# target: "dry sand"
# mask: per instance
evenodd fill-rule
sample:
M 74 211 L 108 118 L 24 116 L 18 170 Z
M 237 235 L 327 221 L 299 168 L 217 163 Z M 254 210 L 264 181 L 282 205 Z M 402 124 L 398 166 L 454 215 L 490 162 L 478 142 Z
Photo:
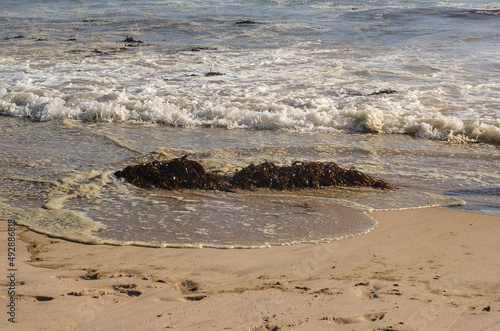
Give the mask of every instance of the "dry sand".
M 16 324 L 9 323 L 6 312 L 8 300 L 7 245 L 7 221 L 1 221 L 0 237 L 2 276 L 1 330 L 158 330 L 167 329 L 190 330 L 500 330 L 500 217 L 436 208 L 377 212 L 370 214 L 380 223 L 373 231 L 365 235 L 323 244 L 240 250 L 194 249 L 170 249 L 85 245 L 52 238 L 17 227 L 16 284 Z

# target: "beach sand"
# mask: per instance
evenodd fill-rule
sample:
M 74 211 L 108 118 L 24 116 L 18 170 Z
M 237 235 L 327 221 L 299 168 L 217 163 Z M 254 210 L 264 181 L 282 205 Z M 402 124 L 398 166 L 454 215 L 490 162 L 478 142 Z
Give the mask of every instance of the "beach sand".
M 308 244 L 260 249 L 168 249 L 79 244 L 34 233 L 21 226 L 17 227 L 16 274 L 16 324 L 9 323 L 5 310 L 8 300 L 7 255 L 7 221 L 1 221 L 1 231 L 2 299 L 0 330 L 158 330 L 167 329 L 190 330 L 500 330 L 500 217 L 439 208 L 375 212 L 370 215 L 380 223 L 368 234 L 323 244 Z

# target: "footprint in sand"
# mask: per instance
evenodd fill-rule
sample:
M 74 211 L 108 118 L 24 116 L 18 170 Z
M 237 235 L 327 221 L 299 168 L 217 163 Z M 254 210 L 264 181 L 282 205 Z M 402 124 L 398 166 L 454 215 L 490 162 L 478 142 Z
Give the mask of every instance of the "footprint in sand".
M 105 290 L 111 288 L 106 286 L 101 290 L 91 290 L 73 291 L 66 294 L 76 296 L 91 296 L 97 298 L 107 295 L 114 295 L 123 296 L 125 295 L 131 297 L 138 297 L 143 294 L 141 291 L 134 289 L 139 286 L 136 284 L 127 284 L 123 285 L 117 285 L 111 286 L 112 291 Z
M 154 300 L 158 301 L 168 301 L 185 302 L 189 302 L 200 301 L 208 297 L 207 295 L 198 295 L 194 296 L 185 296 L 181 297 L 179 296 L 163 297 L 159 297 Z
M 42 302 L 46 301 L 50 301 L 53 300 L 53 297 L 47 296 L 35 296 L 35 299 L 38 301 L 42 301 Z
M 23 299 L 31 299 L 34 301 L 42 302 L 51 301 L 55 298 L 50 296 L 36 295 L 17 295 L 18 299 L 22 300 Z
M 185 300 L 190 301 L 199 301 L 204 299 L 208 296 L 204 295 L 199 295 L 197 296 L 191 296 L 185 297 Z
M 143 293 L 140 291 L 134 289 L 139 286 L 136 284 L 127 284 L 123 285 L 117 285 L 113 286 L 113 289 L 118 292 L 121 293 L 126 294 L 129 296 L 133 297 L 137 297 L 141 295 Z
M 371 286 L 369 282 L 360 282 L 355 285 L 355 289 L 353 291 L 359 298 L 364 299 L 378 299 L 379 297 L 378 292 L 381 288 L 381 286 L 376 285 L 372 285 Z
M 327 316 L 323 318 L 323 320 L 327 320 L 330 324 L 341 325 L 366 322 L 371 322 L 380 320 L 387 314 L 385 313 L 370 313 L 368 314 L 358 315 L 350 317 L 341 317 Z

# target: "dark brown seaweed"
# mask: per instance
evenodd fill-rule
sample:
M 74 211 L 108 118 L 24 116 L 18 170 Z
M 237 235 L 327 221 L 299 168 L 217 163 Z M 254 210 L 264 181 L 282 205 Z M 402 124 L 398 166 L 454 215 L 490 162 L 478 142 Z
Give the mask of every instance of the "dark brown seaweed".
M 163 162 L 155 161 L 138 165 L 129 166 L 122 170 L 115 172 L 115 176 L 122 178 L 139 187 L 156 187 L 169 190 L 190 189 L 220 190 L 233 192 L 237 189 L 253 190 L 257 188 L 268 188 L 280 190 L 294 190 L 308 188 L 317 189 L 328 186 L 340 186 L 371 187 L 383 189 L 393 189 L 391 185 L 382 179 L 374 178 L 359 171 L 354 168 L 345 169 L 332 162 L 295 162 L 288 166 L 279 166 L 271 162 L 265 161 L 256 165 L 252 163 L 248 166 L 231 174 L 222 175 L 218 172 L 206 172 L 203 166 L 197 161 L 188 160 L 186 155 L 182 157 Z
M 397 91 L 394 90 L 390 88 L 385 88 L 387 89 L 382 89 L 376 92 L 370 93 L 369 96 L 379 95 L 388 94 L 396 93 Z
M 233 24 L 236 25 L 243 25 L 252 24 L 256 24 L 256 22 L 252 20 L 240 20 L 242 21 L 238 21 Z

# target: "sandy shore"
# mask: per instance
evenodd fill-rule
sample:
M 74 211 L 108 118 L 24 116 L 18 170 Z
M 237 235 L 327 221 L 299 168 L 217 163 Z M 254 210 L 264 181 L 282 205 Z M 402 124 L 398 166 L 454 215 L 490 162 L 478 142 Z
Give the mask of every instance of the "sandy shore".
M 7 310 L 9 285 L 6 249 L 8 244 L 7 221 L 1 221 L 1 230 L 2 302 L 0 330 L 156 330 L 167 329 L 192 330 L 500 330 L 500 217 L 436 208 L 411 210 L 376 212 L 371 215 L 380 223 L 373 231 L 365 235 L 324 244 L 281 247 L 247 250 L 189 249 L 157 249 L 151 248 L 84 245 L 44 236 L 17 226 L 16 255 L 16 324 L 9 323 Z

